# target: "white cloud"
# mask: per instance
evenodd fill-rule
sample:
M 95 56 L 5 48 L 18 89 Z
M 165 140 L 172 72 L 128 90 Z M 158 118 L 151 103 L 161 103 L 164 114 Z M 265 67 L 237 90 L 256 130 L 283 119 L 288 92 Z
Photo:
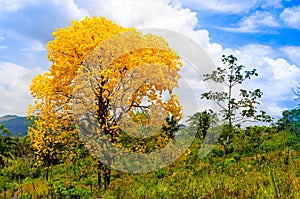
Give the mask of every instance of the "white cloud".
M 0 103 L 0 115 L 10 114 L 14 114 L 25 115 L 27 110 L 28 104 L 32 103 L 32 99 L 30 95 L 29 86 L 33 77 L 42 72 L 40 68 L 29 69 L 19 65 L 13 63 L 7 62 L 0 62 L 0 90 L 1 94 Z
M 72 17 L 77 17 L 81 18 L 85 16 L 86 16 L 87 12 L 83 9 L 79 9 L 73 0 L 66 0 L 62 1 L 56 0 L 45 0 L 41 2 L 42 1 L 34 0 L 8 0 L 10 1 L 4 0 L 0 0 L 0 13 L 15 13 L 21 10 L 23 11 L 29 8 L 31 9 L 37 6 L 42 6 L 40 7 L 41 9 L 43 5 L 44 6 L 51 9 L 54 6 L 56 6 L 57 11 L 64 11 L 64 16 L 67 17 L 71 16 Z M 59 13 L 52 13 L 55 14 L 61 14 Z
M 293 95 L 292 89 L 295 88 L 300 81 L 300 67 L 289 63 L 285 58 L 280 58 L 275 50 L 268 46 L 258 45 L 248 45 L 235 50 L 231 49 L 225 49 L 226 54 L 233 54 L 237 56 L 239 60 L 239 63 L 245 65 L 248 70 L 253 68 L 257 69 L 259 76 L 252 79 L 246 81 L 244 85 L 246 89 L 252 90 L 258 88 L 262 90 L 264 94 L 261 100 L 262 104 L 260 107 L 272 116 L 278 119 L 281 115 L 282 110 L 288 109 L 288 107 L 282 105 L 282 102 L 287 101 L 292 101 Z
M 257 11 L 252 14 L 252 15 L 248 17 L 244 17 L 239 24 L 239 27 L 235 28 L 222 28 L 223 30 L 235 32 L 238 32 L 253 33 L 261 31 L 259 30 L 265 27 L 279 27 L 279 24 L 276 19 L 271 13 L 267 12 L 259 11 Z
M 266 109 L 264 110 L 268 112 L 267 113 L 276 119 L 278 119 L 282 117 L 282 112 L 288 108 L 286 107 L 284 107 L 278 104 L 279 103 L 274 103 L 270 102 L 266 105 L 265 106 Z
M 19 38 L 27 38 L 39 41 L 44 43 L 48 41 L 52 38 L 52 32 L 55 31 L 55 28 L 64 27 L 67 25 L 69 25 L 71 20 L 79 20 L 89 15 L 89 13 L 84 9 L 80 8 L 75 4 L 73 0 L 57 1 L 59 0 L 45 0 L 41 1 L 33 0 L 26 0 L 24 1 L 19 1 L 8 3 L 11 7 L 17 7 L 9 12 L 4 12 L 5 16 L 0 14 L 0 31 L 8 35 L 13 36 Z
M 300 81 L 300 68 L 290 63 L 284 58 L 279 58 L 276 51 L 272 48 L 268 46 L 260 45 L 248 45 L 242 47 L 237 50 L 226 49 L 226 52 L 235 54 L 239 58 L 239 62 L 244 65 L 249 69 L 252 68 L 256 68 L 259 74 L 259 78 L 264 81 L 268 82 L 269 85 L 278 85 L 276 86 L 282 85 L 282 90 L 278 89 L 274 89 L 278 95 L 284 96 L 287 93 L 283 93 L 290 88 L 293 88 L 297 83 L 297 81 Z
M 173 30 L 178 31 L 185 31 L 188 29 L 196 27 L 198 21 L 196 17 L 196 13 L 189 10 L 191 9 L 182 9 L 179 4 L 174 1 L 170 2 L 165 0 L 142 0 L 138 1 L 134 0 L 117 0 L 113 1 L 109 0 L 102 0 L 98 1 L 88 0 L 79 0 L 76 1 L 78 5 L 87 10 L 88 10 L 91 15 L 102 16 L 112 20 L 121 25 L 126 27 L 147 28 L 164 28 Z
M 300 6 L 295 7 L 283 9 L 285 10 L 280 14 L 280 18 L 289 26 L 296 29 L 300 29 Z
M 262 45 L 256 44 L 249 44 L 251 45 L 246 45 L 241 47 L 237 49 L 225 49 L 224 52 L 225 54 L 229 55 L 231 54 L 237 57 L 238 59 L 239 64 L 241 64 L 245 66 L 247 70 L 250 70 L 254 68 L 259 70 L 259 78 L 264 79 L 268 78 L 273 75 L 272 71 L 268 70 L 267 71 L 268 67 L 265 64 L 265 60 L 264 62 L 263 57 L 269 57 L 273 58 L 276 57 L 276 52 L 269 46 Z
M 278 81 L 284 81 L 286 84 L 283 85 L 288 85 L 292 86 L 293 85 L 295 86 L 297 83 L 298 78 L 300 78 L 300 69 L 294 65 L 292 65 L 282 58 L 272 59 L 268 57 L 266 57 L 262 59 L 266 62 L 265 63 L 270 65 L 270 67 L 272 67 L 274 74 L 273 76 L 274 80 Z
M 300 65 L 300 46 L 285 46 L 280 49 L 284 54 L 286 56 L 295 64 Z
M 31 43 L 29 47 L 25 48 L 24 48 L 20 51 L 27 52 L 37 52 L 46 51 L 46 47 L 43 43 L 34 41 L 31 41 Z
M 193 12 L 189 9 L 182 8 L 180 3 L 178 1 L 156 0 L 142 0 L 138 1 L 134 0 L 101 0 L 97 1 L 89 0 L 77 0 L 76 2 L 78 6 L 89 11 L 90 15 L 103 16 L 125 27 L 146 28 L 158 28 L 172 30 L 180 33 L 192 39 L 197 43 L 212 56 L 214 56 L 216 52 L 220 52 L 222 50 L 222 46 L 216 43 L 211 44 L 208 31 L 203 29 L 199 30 L 195 30 L 198 23 L 198 20 L 196 16 L 196 12 Z
M 8 12 L 8 13 L 12 12 L 16 12 L 18 11 L 27 5 L 33 2 L 33 0 L 8 0 L 10 1 L 4 0 L 0 0 L 0 16 L 3 13 Z
M 52 0 L 60 13 L 53 12 L 49 14 L 53 15 L 60 14 L 60 18 L 67 17 L 67 19 L 70 19 L 74 20 L 78 19 L 82 19 L 87 16 L 89 16 L 89 12 L 85 9 L 81 8 L 78 7 L 74 1 L 75 0 L 63 0 L 65 1 L 57 0 Z

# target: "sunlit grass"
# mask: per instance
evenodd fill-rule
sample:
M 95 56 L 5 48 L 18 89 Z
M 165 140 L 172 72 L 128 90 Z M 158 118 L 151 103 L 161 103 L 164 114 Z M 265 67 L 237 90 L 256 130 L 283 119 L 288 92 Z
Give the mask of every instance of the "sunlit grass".
M 20 172 L 31 174 L 22 180 L 16 179 L 12 181 L 8 181 L 9 173 L 14 173 L 11 168 L 19 164 L 25 166 L 16 160 L 12 160 L 8 168 L 1 169 L 1 191 L 0 198 L 11 198 L 18 189 L 19 194 L 19 198 L 94 198 L 117 199 L 121 198 L 128 199 L 136 198 L 147 199 L 206 198 L 292 198 L 300 198 L 300 152 L 295 144 L 287 145 L 283 138 L 284 134 L 275 133 L 265 139 L 261 146 L 265 147 L 258 150 L 256 155 L 246 148 L 252 146 L 238 146 L 236 141 L 235 152 L 227 155 L 225 159 L 225 168 L 223 172 L 221 168 L 223 157 L 218 155 L 221 148 L 217 146 L 206 158 L 198 159 L 198 151 L 201 141 L 197 139 L 191 147 L 190 154 L 181 158 L 168 167 L 162 169 L 154 172 L 137 174 L 124 173 L 117 171 L 112 171 L 112 180 L 110 185 L 107 190 L 98 187 L 97 178 L 97 169 L 90 157 L 79 159 L 74 163 L 66 163 L 53 166 L 50 170 L 50 180 L 46 183 L 42 169 L 37 177 L 32 177 L 35 168 L 28 169 L 20 168 Z M 239 151 L 241 149 L 248 151 L 247 153 Z

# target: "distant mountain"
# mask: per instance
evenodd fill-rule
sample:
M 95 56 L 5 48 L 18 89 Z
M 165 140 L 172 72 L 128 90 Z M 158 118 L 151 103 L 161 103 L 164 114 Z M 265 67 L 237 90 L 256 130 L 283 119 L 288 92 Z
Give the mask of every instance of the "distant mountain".
M 14 134 L 11 136 L 15 136 L 20 135 L 21 137 L 27 135 L 27 130 L 28 126 L 26 122 L 26 117 L 22 117 L 15 115 L 5 115 L 7 116 L 0 117 L 0 124 L 5 124 L 5 128 L 6 128 L 11 132 Z

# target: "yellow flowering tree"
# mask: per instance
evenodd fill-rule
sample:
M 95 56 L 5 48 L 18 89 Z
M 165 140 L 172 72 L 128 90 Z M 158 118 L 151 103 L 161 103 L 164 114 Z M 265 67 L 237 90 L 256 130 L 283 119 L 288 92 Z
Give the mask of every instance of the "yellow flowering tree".
M 99 131 L 103 132 L 112 144 L 127 151 L 143 153 L 152 150 L 148 146 L 152 143 L 153 149 L 161 147 L 171 139 L 162 129 L 167 123 L 160 123 L 159 118 L 173 118 L 176 122 L 182 118 L 180 102 L 172 90 L 177 86 L 179 76 L 178 72 L 181 65 L 179 57 L 169 46 L 163 38 L 150 34 L 144 35 L 132 28 L 124 28 L 102 17 L 94 17 L 78 21 L 73 21 L 71 26 L 64 28 L 58 29 L 53 33 L 54 39 L 48 43 L 48 58 L 52 64 L 49 71 L 34 78 L 30 88 L 32 94 L 36 99 L 34 105 L 29 108 L 28 115 L 35 118 L 28 130 L 28 134 L 40 165 L 50 166 L 52 162 L 60 158 L 72 160 L 80 143 L 80 136 L 83 141 L 99 139 Z M 85 144 L 95 158 L 106 149 L 102 142 L 93 145 Z M 153 143 L 142 136 L 145 128 L 149 129 L 158 134 L 152 136 L 157 143 Z M 84 124 L 87 129 L 91 123 L 98 125 L 88 129 L 90 134 L 79 133 L 76 124 Z M 110 169 L 105 166 L 105 185 L 109 184 Z M 128 131 L 133 136 L 140 135 L 140 139 L 132 139 L 128 145 L 128 137 L 124 136 Z M 101 163 L 99 168 L 104 168 Z M 168 99 L 164 100 L 165 95 Z M 90 117 L 92 112 L 92 121 Z

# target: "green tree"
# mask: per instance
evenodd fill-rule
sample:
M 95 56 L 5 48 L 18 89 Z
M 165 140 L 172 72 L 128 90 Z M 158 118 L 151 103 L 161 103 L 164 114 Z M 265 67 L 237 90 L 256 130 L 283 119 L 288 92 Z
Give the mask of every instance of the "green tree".
M 300 137 L 300 109 L 294 109 L 290 110 L 287 110 L 283 111 L 282 116 L 276 123 L 280 131 L 281 130 L 287 130 L 289 131 L 298 137 Z
M 228 147 L 231 141 L 230 140 L 235 130 L 234 126 L 238 126 L 245 122 L 254 122 L 256 121 L 271 122 L 271 117 L 267 115 L 265 111 L 261 110 L 258 110 L 257 105 L 261 104 L 257 101 L 262 97 L 263 93 L 260 89 L 255 89 L 254 91 L 250 91 L 243 89 L 239 89 L 239 94 L 237 98 L 233 94 L 236 88 L 243 84 L 244 81 L 250 79 L 254 76 L 259 76 L 255 69 L 247 71 L 244 65 L 238 65 L 238 59 L 232 55 L 227 56 L 223 55 L 222 58 L 223 67 L 217 67 L 217 69 L 213 71 L 209 74 L 204 74 L 204 81 L 212 81 L 218 84 L 222 84 L 226 90 L 224 91 L 210 91 L 202 93 L 201 98 L 202 99 L 212 100 L 214 102 L 221 108 L 221 113 L 223 113 L 223 117 L 225 124 L 223 131 L 223 137 L 221 137 L 221 143 L 224 148 L 224 157 L 229 152 Z M 222 169 L 224 169 L 224 163 Z
M 163 125 L 162 130 L 162 132 L 166 132 L 168 137 L 172 140 L 174 139 L 175 135 L 175 134 L 182 126 L 182 125 L 177 123 L 179 122 L 175 120 L 174 117 L 174 116 L 169 117 L 171 118 L 166 118 L 166 125 Z
M 4 124 L 1 124 L 0 127 L 0 167 L 3 167 L 7 165 L 8 164 L 8 160 L 13 158 L 15 153 L 16 153 L 16 145 L 17 147 L 16 139 L 14 139 L 11 137 L 12 133 L 7 128 L 6 129 Z
M 211 109 L 207 110 L 203 110 L 205 111 L 195 113 L 193 116 L 189 116 L 187 123 L 188 121 L 191 128 L 196 128 L 196 137 L 204 139 L 206 136 L 208 132 L 208 130 L 211 126 L 214 121 L 215 121 L 217 116 L 216 115 Z

